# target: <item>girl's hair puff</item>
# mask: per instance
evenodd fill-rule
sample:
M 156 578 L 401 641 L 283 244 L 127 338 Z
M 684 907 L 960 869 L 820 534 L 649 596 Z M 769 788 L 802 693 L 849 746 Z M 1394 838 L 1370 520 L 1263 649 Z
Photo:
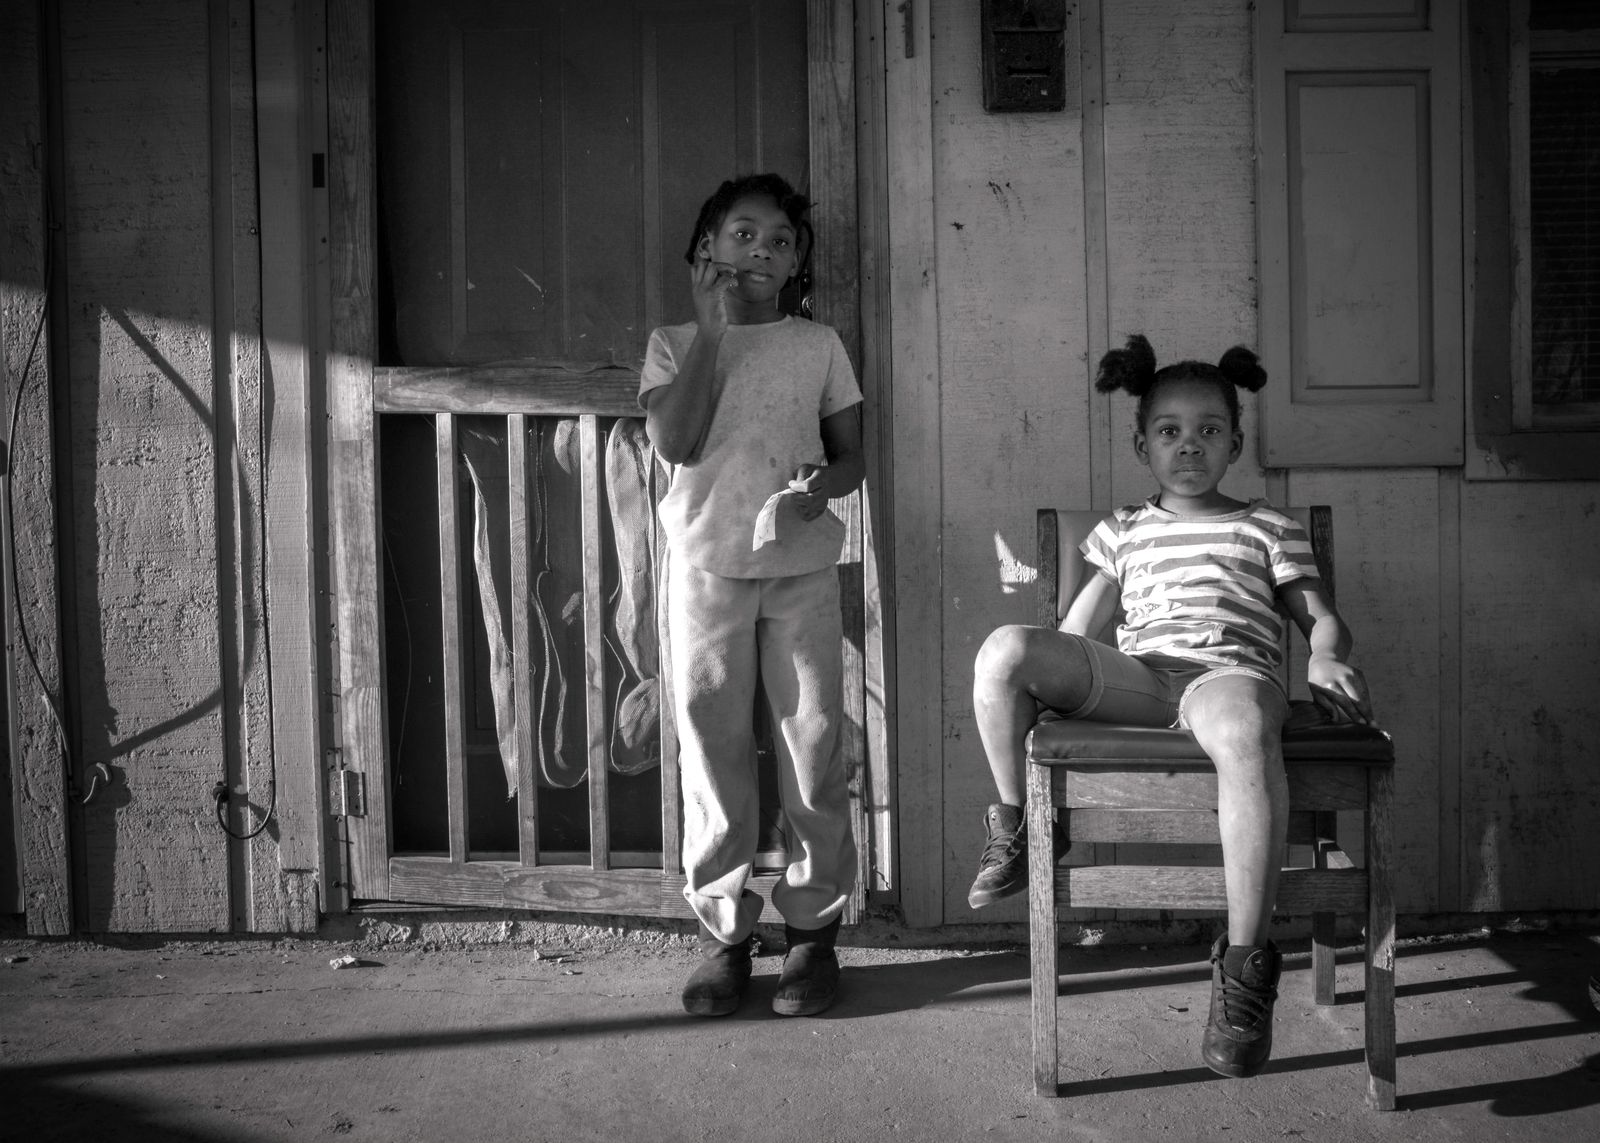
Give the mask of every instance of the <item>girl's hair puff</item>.
M 695 264 L 698 247 L 703 237 L 714 232 L 720 227 L 729 211 L 741 199 L 755 196 L 770 198 L 795 227 L 799 249 L 798 265 L 803 267 L 809 255 L 811 228 L 804 216 L 811 206 L 810 200 L 780 175 L 770 172 L 743 176 L 724 181 L 701 207 L 684 258 L 690 265 Z
M 1230 414 L 1232 429 L 1239 430 L 1241 416 L 1238 389 L 1257 392 L 1266 382 L 1267 376 L 1256 354 L 1243 346 L 1235 346 L 1227 350 L 1216 365 L 1194 360 L 1185 360 L 1157 369 L 1154 352 L 1148 340 L 1141 333 L 1129 336 L 1125 349 L 1108 351 L 1101 360 L 1094 387 L 1101 393 L 1121 389 L 1138 398 L 1137 423 L 1140 430 L 1144 431 L 1153 394 L 1162 383 L 1182 381 L 1195 381 L 1214 385 L 1222 395 Z

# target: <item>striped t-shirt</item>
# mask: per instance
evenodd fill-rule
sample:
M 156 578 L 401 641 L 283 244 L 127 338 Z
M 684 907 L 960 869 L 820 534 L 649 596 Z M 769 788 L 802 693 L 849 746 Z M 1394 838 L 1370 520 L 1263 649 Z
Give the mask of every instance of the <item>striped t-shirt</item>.
M 1282 621 L 1275 605 L 1275 588 L 1298 579 L 1318 576 L 1309 541 L 1298 523 L 1257 499 L 1238 511 L 1216 516 L 1188 517 L 1158 507 L 1153 500 L 1123 508 L 1099 523 L 1080 547 L 1088 563 L 1119 584 L 1125 618 L 1116 631 L 1119 650 L 1143 658 L 1167 658 L 1205 666 L 1252 665 L 1275 673 L 1279 665 Z

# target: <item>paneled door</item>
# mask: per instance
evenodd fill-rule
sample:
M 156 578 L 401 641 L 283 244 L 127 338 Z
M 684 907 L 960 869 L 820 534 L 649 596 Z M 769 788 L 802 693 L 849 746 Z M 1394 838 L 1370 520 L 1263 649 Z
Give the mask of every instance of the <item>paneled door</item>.
M 688 917 L 681 895 L 681 811 L 658 599 L 666 555 L 653 512 L 671 477 L 651 454 L 634 394 L 650 328 L 691 318 L 684 254 L 700 202 L 729 175 L 775 169 L 812 195 L 818 233 L 854 231 L 852 5 L 838 0 L 603 0 L 536 4 L 498 0 L 337 0 L 329 5 L 330 446 L 342 738 L 332 774 L 354 899 Z M 846 607 L 847 735 L 864 888 L 870 863 L 861 799 L 866 770 L 862 513 L 858 496 L 834 506 L 851 527 L 840 569 Z M 809 274 L 785 304 L 836 325 L 853 349 L 857 327 L 852 242 L 818 246 Z M 765 868 L 784 865 L 783 821 L 774 805 L 763 824 Z M 754 765 L 764 762 L 771 734 L 756 716 Z

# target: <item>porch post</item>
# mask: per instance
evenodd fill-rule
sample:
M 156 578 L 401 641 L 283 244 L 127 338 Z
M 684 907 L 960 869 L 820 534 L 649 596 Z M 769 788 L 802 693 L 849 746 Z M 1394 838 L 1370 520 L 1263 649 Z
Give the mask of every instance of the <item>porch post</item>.
M 934 253 L 932 93 L 930 3 L 883 0 L 888 148 L 888 210 L 893 422 L 891 439 L 894 467 L 893 538 L 898 776 L 902 908 L 908 924 L 928 927 L 943 922 L 943 611 L 941 421 L 936 262 Z

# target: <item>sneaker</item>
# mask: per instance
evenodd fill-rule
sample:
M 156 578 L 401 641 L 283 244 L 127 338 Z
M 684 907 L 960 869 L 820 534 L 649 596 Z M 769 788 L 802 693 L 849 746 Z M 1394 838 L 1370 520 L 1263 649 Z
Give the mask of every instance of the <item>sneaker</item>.
M 1271 1052 L 1273 1004 L 1277 998 L 1282 959 L 1275 946 L 1229 946 L 1225 933 L 1217 939 L 1212 949 L 1213 979 L 1209 1019 L 1202 1038 L 1202 1060 L 1212 1070 L 1227 1077 L 1244 1078 L 1260 1073 Z
M 1026 828 L 1023 809 L 1017 806 L 1002 803 L 989 806 L 985 814 L 986 843 L 980 859 L 979 871 L 968 893 L 969 907 L 976 909 L 1023 891 L 1028 884 L 1028 862 Z M 1071 846 L 1066 832 L 1058 822 L 1053 822 L 1052 834 L 1054 860 L 1059 861 Z

